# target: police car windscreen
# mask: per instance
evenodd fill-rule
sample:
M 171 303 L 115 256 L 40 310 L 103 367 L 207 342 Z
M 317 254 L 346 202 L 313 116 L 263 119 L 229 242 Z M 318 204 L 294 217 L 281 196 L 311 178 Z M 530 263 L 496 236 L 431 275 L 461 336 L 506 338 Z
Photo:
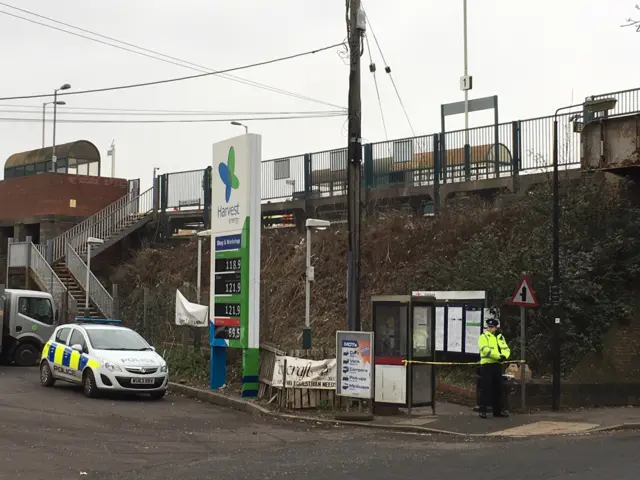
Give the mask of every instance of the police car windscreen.
M 97 350 L 128 350 L 135 351 L 150 350 L 151 348 L 147 342 L 138 334 L 132 330 L 100 329 L 87 329 L 89 340 L 93 348 Z

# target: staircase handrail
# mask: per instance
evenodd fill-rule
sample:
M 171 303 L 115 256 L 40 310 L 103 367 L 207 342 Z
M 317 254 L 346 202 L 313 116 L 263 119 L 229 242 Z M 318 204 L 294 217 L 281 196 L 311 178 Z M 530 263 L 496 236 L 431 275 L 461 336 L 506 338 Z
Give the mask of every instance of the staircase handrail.
M 52 295 L 56 309 L 61 315 L 64 310 L 64 298 L 67 297 L 68 312 L 66 312 L 68 317 L 74 317 L 77 312 L 77 303 L 74 297 L 70 293 L 67 288 L 41 253 L 41 246 L 35 245 L 29 241 L 30 254 L 29 259 L 29 266 L 40 281 L 45 289 Z
M 66 241 L 76 236 L 91 227 L 91 225 L 98 223 L 111 216 L 116 212 L 135 201 L 150 190 L 153 191 L 153 186 L 150 189 L 134 197 L 133 192 L 129 192 L 125 195 L 84 220 L 70 229 L 59 235 L 51 241 L 52 255 L 51 263 L 55 262 L 63 257 L 65 252 L 65 248 Z
M 102 314 L 107 318 L 113 318 L 113 298 L 93 273 L 89 270 L 89 288 L 87 291 L 86 278 L 88 266 L 82 259 L 69 242 L 67 242 L 65 254 L 66 258 L 66 264 L 67 268 L 85 292 L 89 291 L 89 297 L 94 303 Z
M 96 219 L 93 223 L 87 224 L 83 229 L 76 231 L 74 235 L 66 239 L 73 247 L 77 251 L 83 251 L 89 237 L 104 239 L 122 228 L 128 220 L 135 216 L 144 217 L 153 211 L 154 207 L 154 197 L 153 186 L 128 201 L 120 204 L 118 208 L 108 214 Z

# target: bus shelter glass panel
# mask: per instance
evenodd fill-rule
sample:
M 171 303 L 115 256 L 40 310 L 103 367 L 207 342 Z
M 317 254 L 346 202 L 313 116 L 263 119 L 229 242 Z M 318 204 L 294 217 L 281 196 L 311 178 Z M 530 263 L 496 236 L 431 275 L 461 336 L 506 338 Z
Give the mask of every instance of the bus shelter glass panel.
M 408 318 L 408 305 L 401 303 L 376 303 L 374 306 L 374 314 L 375 350 L 376 362 L 386 363 L 387 360 L 391 362 L 400 364 L 403 359 L 407 358 Z
M 411 384 L 411 406 L 418 406 L 435 405 L 435 373 L 433 365 L 418 363 L 422 362 L 430 362 L 434 361 L 435 343 L 434 327 L 435 319 L 435 303 L 419 304 L 412 303 L 411 307 L 412 327 L 412 345 L 411 360 L 417 363 L 412 363 L 409 373 Z

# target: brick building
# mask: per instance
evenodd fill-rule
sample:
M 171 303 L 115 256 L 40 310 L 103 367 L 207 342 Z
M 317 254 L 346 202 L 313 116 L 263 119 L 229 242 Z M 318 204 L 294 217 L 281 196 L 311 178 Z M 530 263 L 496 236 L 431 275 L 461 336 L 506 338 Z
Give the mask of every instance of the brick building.
M 56 146 L 56 163 L 52 164 L 53 148 L 49 147 L 26 152 L 16 153 L 8 158 L 4 167 L 4 180 L 0 181 L 0 269 L 5 266 L 8 239 L 12 238 L 16 241 L 23 241 L 30 235 L 34 244 L 44 244 L 93 214 L 126 195 L 129 189 L 129 182 L 125 179 L 101 177 L 101 160 L 99 150 L 90 142 L 81 140 Z

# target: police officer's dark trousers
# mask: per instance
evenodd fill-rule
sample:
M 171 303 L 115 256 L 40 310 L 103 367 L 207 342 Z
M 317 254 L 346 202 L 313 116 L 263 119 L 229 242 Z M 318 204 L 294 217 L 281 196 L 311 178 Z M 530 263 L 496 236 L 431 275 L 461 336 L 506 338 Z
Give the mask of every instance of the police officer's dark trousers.
M 480 382 L 481 386 L 480 391 L 480 403 L 479 401 L 480 412 L 486 413 L 488 406 L 492 407 L 494 415 L 499 414 L 503 411 L 501 403 L 502 403 L 503 377 L 502 379 L 502 365 L 499 363 L 482 364 L 480 368 L 481 377 Z

